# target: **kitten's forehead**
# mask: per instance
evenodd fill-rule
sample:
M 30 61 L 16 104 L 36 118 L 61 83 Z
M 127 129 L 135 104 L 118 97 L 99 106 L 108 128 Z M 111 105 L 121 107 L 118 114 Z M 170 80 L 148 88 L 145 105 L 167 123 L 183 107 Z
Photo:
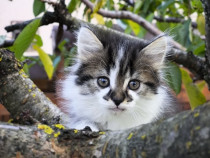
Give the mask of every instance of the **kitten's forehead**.
M 156 51 L 152 49 L 156 46 L 159 48 L 157 44 L 155 44 L 159 42 L 152 42 L 148 43 L 141 40 L 120 34 L 117 34 L 110 31 L 103 30 L 99 30 L 95 29 L 97 30 L 92 30 L 92 32 L 88 31 L 91 37 L 95 42 L 95 44 L 100 44 L 100 48 L 98 49 L 91 50 L 91 44 L 83 46 L 84 50 L 81 49 L 80 55 L 85 57 L 81 57 L 80 67 L 76 73 L 78 76 L 78 80 L 85 81 L 86 78 L 87 80 L 96 79 L 101 76 L 107 76 L 110 80 L 110 85 L 111 89 L 118 87 L 125 88 L 125 83 L 132 79 L 137 79 L 143 82 L 151 82 L 149 83 L 159 82 L 160 77 L 158 73 L 159 69 L 153 64 L 160 62 L 156 60 L 155 52 Z M 80 43 L 79 47 L 84 43 Z M 153 51 L 151 53 L 147 51 Z M 83 83 L 82 81 L 77 83 Z M 164 47 L 164 43 L 162 41 L 163 45 Z
M 115 66 L 111 68 L 110 73 L 110 85 L 112 89 L 116 88 L 117 86 L 121 86 L 118 84 L 123 83 L 124 78 L 122 76 L 120 79 L 119 74 L 119 73 L 122 68 L 120 67 L 122 62 L 123 62 L 122 60 L 124 56 L 125 51 L 124 51 L 123 47 L 122 47 L 118 49 L 116 58 L 115 59 Z M 125 62 L 124 63 L 125 65 Z

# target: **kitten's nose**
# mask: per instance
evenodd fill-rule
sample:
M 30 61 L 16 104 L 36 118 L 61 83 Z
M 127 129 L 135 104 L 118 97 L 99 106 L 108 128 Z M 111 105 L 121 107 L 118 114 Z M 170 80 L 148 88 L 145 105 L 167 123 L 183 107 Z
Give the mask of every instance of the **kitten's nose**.
M 120 103 L 123 102 L 124 98 L 123 100 L 119 99 L 112 99 L 116 106 L 119 106 Z
M 112 92 L 110 98 L 111 96 L 112 101 L 114 102 L 116 106 L 119 106 L 121 102 L 123 102 L 125 98 L 125 94 L 123 92 L 119 93 L 121 92 Z

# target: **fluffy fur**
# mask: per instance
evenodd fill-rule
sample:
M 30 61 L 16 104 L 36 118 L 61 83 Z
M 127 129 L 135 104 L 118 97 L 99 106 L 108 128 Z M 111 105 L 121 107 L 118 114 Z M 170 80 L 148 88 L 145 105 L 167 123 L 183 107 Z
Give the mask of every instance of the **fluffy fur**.
M 89 126 L 93 130 L 120 130 L 129 128 L 148 123 L 156 120 L 163 116 L 164 113 L 170 109 L 170 96 L 167 89 L 164 85 L 164 81 L 162 75 L 162 69 L 167 51 L 168 47 L 168 38 L 165 36 L 160 36 L 148 42 L 136 38 L 112 31 L 99 28 L 85 27 L 81 27 L 77 34 L 77 45 L 78 51 L 74 65 L 70 69 L 70 73 L 67 74 L 65 80 L 61 81 L 61 87 L 60 96 L 66 100 L 63 103 L 62 107 L 69 115 L 69 128 L 83 129 L 85 126 Z M 100 87 L 98 83 L 99 77 L 105 77 L 109 79 L 109 86 L 104 88 Z M 131 80 L 136 80 L 140 82 L 140 87 L 136 90 L 131 90 L 128 85 Z

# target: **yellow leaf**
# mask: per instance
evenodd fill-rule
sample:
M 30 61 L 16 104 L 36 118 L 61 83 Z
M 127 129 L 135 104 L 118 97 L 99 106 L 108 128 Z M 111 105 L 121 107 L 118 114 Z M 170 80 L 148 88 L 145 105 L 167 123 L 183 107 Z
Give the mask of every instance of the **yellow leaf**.
M 99 12 L 97 11 L 103 6 L 104 2 L 104 0 L 96 0 L 93 10 L 93 13 Z
M 199 32 L 203 35 L 205 35 L 205 18 L 203 14 L 199 14 L 197 18 L 197 23 Z
M 137 23 L 132 21 L 132 20 L 128 20 L 127 19 L 128 23 L 132 29 L 135 35 L 138 35 L 140 32 L 140 25 Z
M 186 89 L 187 93 L 190 103 L 191 109 L 193 109 L 202 104 L 206 102 L 206 98 L 205 97 L 195 84 L 193 82 L 190 76 L 186 70 L 182 69 L 181 68 L 182 77 L 182 81 Z
M 99 24 L 104 25 L 105 23 L 103 16 L 100 15 L 96 13 L 92 13 L 94 14 L 91 14 L 92 18 L 96 19 L 98 23 Z
M 33 45 L 33 49 L 35 49 L 39 54 L 39 56 L 44 66 L 45 72 L 46 70 L 47 75 L 50 80 L 52 79 L 54 69 L 52 60 L 51 59 L 46 52 L 37 45 Z

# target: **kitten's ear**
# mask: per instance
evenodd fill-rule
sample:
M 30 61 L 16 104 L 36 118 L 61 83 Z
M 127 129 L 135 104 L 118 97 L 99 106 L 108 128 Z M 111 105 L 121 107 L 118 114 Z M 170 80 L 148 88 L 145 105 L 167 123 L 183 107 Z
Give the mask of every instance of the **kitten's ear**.
M 170 38 L 166 36 L 162 36 L 153 41 L 148 45 L 140 52 L 144 53 L 142 54 L 145 55 L 150 58 L 151 62 L 152 60 L 153 67 L 159 69 L 163 64 L 166 54 L 167 50 L 169 46 L 168 42 L 170 39 Z
M 103 49 L 103 45 L 102 44 L 96 36 L 92 31 L 85 27 L 81 27 L 77 35 L 77 39 L 78 55 L 79 59 L 86 59 L 91 55 L 94 53 L 101 51 Z

